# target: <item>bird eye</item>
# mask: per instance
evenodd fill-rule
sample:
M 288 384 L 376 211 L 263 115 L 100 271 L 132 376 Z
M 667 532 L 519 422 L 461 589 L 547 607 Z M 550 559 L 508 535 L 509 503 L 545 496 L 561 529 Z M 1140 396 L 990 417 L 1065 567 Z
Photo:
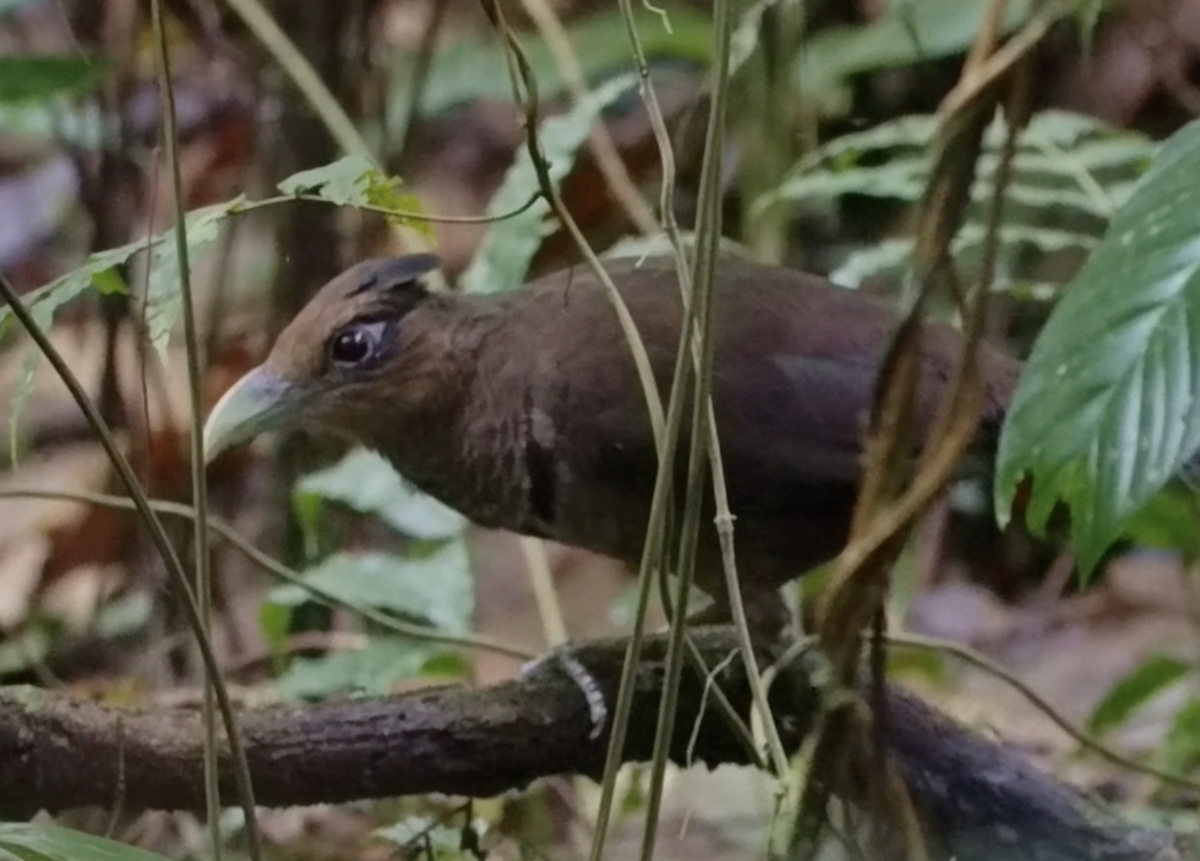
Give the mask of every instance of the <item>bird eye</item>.
M 330 343 L 329 352 L 330 358 L 335 364 L 343 366 L 355 366 L 372 357 L 376 351 L 379 337 L 378 326 L 356 324 L 343 329 L 334 335 Z

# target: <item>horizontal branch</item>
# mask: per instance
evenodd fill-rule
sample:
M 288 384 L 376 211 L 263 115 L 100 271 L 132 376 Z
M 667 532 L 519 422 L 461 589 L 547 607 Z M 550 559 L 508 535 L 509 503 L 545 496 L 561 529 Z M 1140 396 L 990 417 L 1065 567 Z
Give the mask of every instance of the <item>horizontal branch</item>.
M 259 803 L 270 807 L 331 803 L 434 792 L 479 797 L 525 787 L 537 778 L 568 773 L 599 777 L 603 770 L 607 734 L 593 741 L 587 701 L 556 661 L 544 661 L 523 678 L 486 688 L 438 687 L 379 699 L 245 710 L 239 720 Z M 1133 828 L 1101 810 L 1080 793 L 1037 770 L 1015 751 L 989 742 L 897 688 L 887 688 L 884 744 L 904 781 L 931 843 L 960 859 L 1168 859 L 1176 857 L 1170 835 Z M 0 689 L 0 817 L 25 818 L 42 809 L 56 812 L 75 807 L 121 805 L 124 810 L 165 809 L 203 810 L 202 729 L 198 710 L 131 711 L 114 709 L 33 688 Z M 685 671 L 673 760 L 695 764 L 749 763 L 750 757 L 714 706 L 705 707 L 705 678 Z M 625 760 L 636 763 L 651 758 L 666 641 L 651 637 L 640 670 Z M 787 672 L 788 683 L 772 685 L 772 704 L 789 750 L 796 750 L 818 714 L 819 696 L 803 672 Z M 624 640 L 606 640 L 582 646 L 574 654 L 614 702 L 624 653 Z M 845 801 L 862 800 L 879 764 L 864 752 L 839 775 L 818 775 Z M 708 666 L 717 666 L 736 646 L 727 629 L 703 629 L 694 636 Z M 717 678 L 736 710 L 747 715 L 750 701 L 740 661 L 731 661 Z M 227 758 L 221 771 L 224 798 L 236 797 Z

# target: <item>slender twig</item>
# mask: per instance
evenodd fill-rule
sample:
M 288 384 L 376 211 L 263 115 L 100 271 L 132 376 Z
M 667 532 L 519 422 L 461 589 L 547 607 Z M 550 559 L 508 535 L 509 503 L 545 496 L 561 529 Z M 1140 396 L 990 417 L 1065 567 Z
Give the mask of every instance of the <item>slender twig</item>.
M 590 134 L 588 144 L 597 166 L 614 196 L 638 230 L 646 236 L 655 236 L 661 231 L 661 227 L 631 176 L 607 127 L 602 122 L 595 125 Z M 521 0 L 523 7 L 541 32 L 567 86 L 576 102 L 587 98 L 588 88 L 584 73 L 566 29 L 548 0 Z
M 619 292 L 559 195 L 540 147 L 537 87 L 533 73 L 520 42 L 505 21 L 497 0 L 484 0 L 486 10 L 504 39 L 518 97 L 523 86 L 527 136 L 527 147 L 541 192 L 571 236 L 611 301 L 632 355 L 646 401 L 659 459 L 659 467 L 652 496 L 643 555 L 639 567 L 639 585 L 631 634 L 628 640 L 617 699 L 610 716 L 611 727 L 602 791 L 590 856 L 593 861 L 598 861 L 611 815 L 616 774 L 621 766 L 633 700 L 635 676 L 640 656 L 653 578 L 664 546 L 663 539 L 670 500 L 671 470 L 664 465 L 672 463 L 682 412 L 682 386 L 680 382 L 686 369 L 684 362 L 677 360 L 671 398 L 664 417 L 662 402 L 643 341 Z M 691 327 L 685 325 L 681 337 Z
M 1079 745 L 1131 773 L 1139 773 L 1191 792 L 1200 792 L 1200 782 L 1182 775 L 1169 772 L 1135 760 L 1118 752 L 1076 726 L 1056 708 L 1029 685 L 1007 669 L 974 649 L 949 640 L 906 633 L 886 635 L 888 642 L 895 646 L 928 652 L 945 654 L 988 673 L 1021 694 L 1025 699 Z
M 374 163 L 375 155 L 350 118 L 308 60 L 258 0 L 226 0 L 227 4 L 264 46 L 287 76 L 306 99 L 339 146 L 346 153 L 360 155 Z
M 767 704 L 766 693 L 762 684 L 742 601 L 734 544 L 734 518 L 728 504 L 728 496 L 714 407 L 710 396 L 706 400 L 709 454 L 716 512 L 714 521 L 721 551 L 730 611 L 740 644 L 753 700 L 765 723 L 768 753 L 777 770 L 786 762 L 786 753 L 778 742 L 779 734 Z M 654 88 L 647 85 L 650 71 L 637 27 L 631 0 L 621 0 L 621 12 L 642 83 L 640 92 L 647 109 L 658 147 L 663 171 L 660 205 L 664 227 L 676 259 L 677 273 L 685 307 L 692 301 L 692 266 L 675 217 L 674 202 L 676 167 L 672 142 Z M 691 344 L 698 374 L 703 374 L 699 348 L 703 341 L 699 337 Z M 723 96 L 727 75 L 716 79 L 713 97 Z M 698 660 L 698 652 L 690 645 L 693 658 Z M 706 140 L 706 158 L 712 144 Z M 718 175 L 709 181 L 720 180 Z
M 358 203 L 351 205 L 354 209 L 397 219 L 437 223 L 471 225 L 488 224 L 509 219 L 521 214 L 527 210 L 542 197 L 539 193 L 534 193 L 520 206 L 499 215 L 471 216 L 458 216 L 436 215 L 406 210 L 401 210 L 369 203 Z M 239 202 L 230 214 L 241 214 L 265 208 L 297 201 L 339 205 L 324 197 L 314 194 L 298 194 L 294 195 L 279 195 L 254 201 Z
M 417 54 L 408 75 L 409 102 L 401 127 L 394 142 L 384 142 L 393 144 L 394 151 L 402 154 L 407 151 L 420 114 L 421 102 L 429 77 L 441 29 L 450 8 L 450 3 L 435 2 L 429 10 L 429 19 L 423 32 Z M 384 126 L 385 134 L 397 131 L 389 128 L 385 122 Z
M 549 566 L 544 541 L 530 536 L 518 536 L 518 543 L 524 557 L 535 602 L 547 644 L 552 647 L 565 644 L 569 639 L 562 609 L 555 590 L 552 573 Z
M 733 21 L 733 5 L 726 0 L 715 0 L 713 11 L 714 19 L 712 89 L 701 176 L 697 253 L 692 267 L 691 321 L 681 332 L 696 352 L 696 388 L 693 405 L 688 479 L 678 572 L 680 582 L 676 607 L 685 608 L 694 572 L 695 554 L 703 500 L 704 468 L 718 456 L 719 446 L 708 447 L 710 430 L 715 430 L 711 393 L 714 352 L 713 300 L 722 226 L 721 185 L 729 70 L 729 52 Z M 643 861 L 650 861 L 653 852 L 684 662 L 683 646 L 686 627 L 681 617 L 674 621 L 668 645 L 663 695 L 659 712 L 641 855 Z M 739 641 L 749 680 L 760 678 L 735 573 L 729 587 L 729 603 L 738 622 Z M 787 759 L 761 685 L 762 700 L 755 705 L 762 710 L 772 762 L 779 775 L 786 773 Z M 678 351 L 681 359 L 688 350 L 682 339 Z
M 0 273 L 0 296 L 54 369 L 93 429 L 147 527 L 174 586 L 178 589 L 189 626 L 196 635 L 197 646 L 206 669 L 210 676 L 229 745 L 240 802 L 247 825 L 248 850 L 255 861 L 262 858 L 256 819 L 253 790 L 244 748 L 237 730 L 236 716 L 227 690 L 220 677 L 220 667 L 204 630 L 198 603 L 185 570 L 162 523 L 151 506 L 128 459 L 117 444 L 111 430 L 63 357 L 36 321 L 7 277 Z
M 887 589 L 887 569 L 913 520 L 943 486 L 975 433 L 982 394 L 976 346 L 982 334 L 987 284 L 982 285 L 962 310 L 965 320 L 964 349 L 925 440 L 916 465 L 916 478 L 902 491 L 910 449 L 908 445 L 920 345 L 920 316 L 939 274 L 951 275 L 950 244 L 962 221 L 990 110 L 997 104 L 1002 79 L 1046 32 L 1045 19 L 1035 19 L 1007 45 L 996 50 L 997 29 L 984 26 L 958 84 L 943 101 L 932 177 L 922 200 L 913 267 L 917 296 L 882 365 L 867 446 L 866 469 L 853 520 L 850 541 L 837 561 L 835 578 L 821 608 L 821 639 L 832 654 L 842 685 L 855 675 L 862 641 L 859 635 L 880 608 Z M 892 807 L 912 854 L 923 854 L 919 830 L 911 826 L 911 807 L 906 793 L 889 789 L 879 797 Z M 818 727 L 819 753 L 826 768 L 854 738 L 841 731 L 836 742 L 828 714 Z M 796 832 L 812 831 L 824 807 L 825 789 L 809 784 Z M 1002 15 L 1006 0 L 991 0 L 991 21 Z M 883 720 L 879 713 L 868 720 Z M 904 518 L 894 516 L 903 508 Z
M 312 107 L 339 147 L 346 153 L 360 155 L 376 164 L 377 159 L 349 116 L 320 77 L 312 65 L 258 0 L 225 0 L 264 46 Z M 429 250 L 429 243 L 420 233 L 402 224 L 395 227 L 403 245 L 418 251 Z M 445 278 L 439 270 L 429 274 L 430 282 L 437 291 L 445 288 Z
M 159 83 L 164 143 L 171 181 L 176 229 L 174 233 L 178 265 L 190 408 L 190 451 L 193 504 L 197 514 L 193 522 L 194 564 L 200 630 L 195 633 L 197 637 L 209 637 L 212 604 L 211 559 L 209 543 L 207 489 L 202 429 L 204 413 L 201 346 L 196 324 L 194 298 L 192 293 L 186 219 L 178 145 L 178 135 L 169 49 L 162 17 L 161 0 L 151 0 L 152 19 L 158 50 Z M 203 678 L 202 716 L 205 735 L 204 782 L 212 854 L 217 861 L 223 858 L 219 777 L 219 744 L 214 693 L 214 674 L 206 669 Z M 256 822 L 249 821 L 247 827 L 256 830 Z
M 309 582 L 300 574 L 256 547 L 229 524 L 219 518 L 209 515 L 210 529 L 225 540 L 252 562 L 274 577 L 307 593 L 316 601 L 336 609 L 346 609 L 382 628 L 409 638 L 442 645 L 491 652 L 527 661 L 536 657 L 535 653 L 507 643 L 476 635 L 459 635 L 447 633 L 425 626 L 399 620 L 368 606 L 337 595 Z M 122 510 L 138 510 L 137 500 L 113 495 L 78 491 L 46 491 L 31 489 L 0 490 L 0 498 L 68 500 Z M 147 504 L 154 512 L 189 519 L 195 519 L 195 511 L 188 505 L 162 500 L 148 500 Z

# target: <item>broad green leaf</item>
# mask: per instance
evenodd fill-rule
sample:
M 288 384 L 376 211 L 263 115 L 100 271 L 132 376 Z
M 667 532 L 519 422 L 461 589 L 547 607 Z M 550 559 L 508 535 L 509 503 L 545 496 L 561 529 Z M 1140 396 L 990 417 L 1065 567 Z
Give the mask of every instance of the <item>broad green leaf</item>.
M 179 260 L 176 249 L 174 227 L 148 239 L 142 239 L 117 248 L 92 253 L 81 266 L 26 295 L 23 299 L 33 318 L 42 329 L 49 328 L 58 309 L 93 287 L 103 293 L 124 292 L 127 288 L 116 269 L 140 252 L 151 251 L 151 277 L 146 310 L 151 336 L 156 348 L 163 351 L 179 310 L 180 295 L 178 289 Z M 244 195 L 231 200 L 193 211 L 187 215 L 189 258 L 194 263 L 198 252 L 216 237 L 218 223 L 243 205 Z M 9 421 L 10 445 L 16 450 L 17 426 L 32 385 L 33 374 L 41 354 L 31 347 L 21 367 L 21 373 L 13 398 Z M 0 307 L 0 332 L 5 332 L 12 322 L 11 308 Z
M 419 215 L 424 211 L 417 196 L 400 192 L 401 179 L 382 172 L 363 156 L 356 154 L 345 156 L 330 164 L 296 173 L 279 183 L 278 188 L 285 194 L 297 196 L 304 195 L 316 195 L 336 205 L 356 207 L 372 206 L 393 210 L 387 217 L 388 222 L 407 225 L 427 236 L 432 236 L 430 223 Z
M 107 69 L 107 63 L 103 60 L 72 55 L 12 54 L 0 57 L 0 104 L 14 104 L 45 101 L 67 94 L 75 94 L 91 88 L 102 80 Z
M 26 861 L 116 861 L 166 861 L 166 857 L 126 844 L 51 824 L 9 823 L 0 823 L 0 848 Z
M 1048 110 L 1037 114 L 1019 138 L 1012 169 L 1014 179 L 1006 193 L 1009 201 L 1030 203 L 1039 207 L 1073 208 L 1107 219 L 1123 200 L 1115 193 L 1112 172 L 1117 180 L 1133 178 L 1147 168 L 1155 152 L 1155 143 L 1142 134 L 1112 128 L 1097 120 L 1072 113 Z M 826 144 L 794 166 L 776 188 L 755 202 L 755 212 L 783 203 L 854 194 L 917 201 L 929 181 L 930 147 L 938 124 L 933 116 L 917 115 L 886 122 L 862 132 L 843 135 Z M 999 119 L 988 127 L 972 198 L 979 202 L 990 200 L 992 179 L 1006 134 L 1005 124 Z
M 278 659 L 282 657 L 290 630 L 292 615 L 292 607 L 274 603 L 268 600 L 261 603 L 259 609 L 259 620 L 260 628 L 273 655 Z
M 1081 45 L 1081 52 L 1084 57 L 1091 58 L 1093 49 L 1095 33 L 1098 27 L 1101 14 L 1114 4 L 1114 0 L 1078 0 L 1074 14 Z
M 1114 685 L 1107 695 L 1094 709 L 1088 724 L 1089 732 L 1099 735 L 1121 726 L 1138 710 L 1146 705 L 1157 695 L 1184 677 L 1189 672 L 1189 665 L 1185 662 L 1170 656 L 1156 655 L 1145 661 Z
M 909 65 L 965 52 L 977 37 L 989 5 L 988 0 L 914 0 L 900 5 L 895 4 L 869 24 L 827 28 L 814 35 L 800 54 L 796 72 L 798 83 L 810 92 L 828 90 L 854 74 Z M 1002 34 L 1010 33 L 1028 19 L 1036 5 L 1029 0 L 1011 0 L 1005 6 Z
M 0 675 L 10 675 L 44 664 L 54 641 L 53 629 L 57 627 L 47 620 L 39 619 L 26 624 L 20 632 L 7 637 L 0 644 Z
M 781 0 L 756 0 L 744 12 L 738 25 L 731 35 L 729 53 L 728 68 L 730 76 L 736 74 L 743 64 L 751 57 L 761 41 L 760 34 L 764 13 L 769 9 L 779 4 Z
M 23 6 L 31 5 L 39 0 L 0 0 L 0 17 L 17 10 Z
M 888 239 L 848 255 L 844 262 L 829 274 L 832 281 L 844 286 L 856 288 L 869 278 L 899 276 L 910 261 L 913 249 L 913 239 Z M 1006 254 L 1021 248 L 1033 248 L 1045 253 L 1091 248 L 1095 243 L 1095 238 L 1082 233 L 1014 224 L 1005 224 L 999 231 L 1001 253 Z M 964 226 L 950 246 L 957 257 L 976 254 L 982 250 L 985 233 L 983 226 L 975 221 Z M 1010 283 L 1002 273 L 993 288 L 999 290 L 1013 289 L 1018 282 Z
M 154 603 L 150 595 L 144 592 L 136 592 L 111 600 L 99 608 L 92 626 L 95 634 L 105 639 L 125 637 L 143 630 L 153 617 Z
M 114 282 L 110 279 L 100 283 L 99 276 L 126 262 L 134 253 L 145 248 L 147 243 L 143 241 L 114 249 L 96 252 L 89 256 L 82 265 L 52 282 L 26 294 L 23 298 L 24 303 L 39 322 L 46 320 L 52 321 L 54 312 L 60 307 L 76 298 L 91 287 L 111 286 Z M 4 306 L 0 308 L 0 330 L 6 330 L 11 321 L 12 315 L 10 307 Z
M 427 664 L 445 651 L 445 647 L 391 636 L 372 637 L 364 649 L 335 651 L 318 658 L 296 658 L 277 681 L 279 692 L 286 698 L 317 700 L 348 691 L 367 696 L 387 694 L 395 683 L 425 676 Z
M 178 260 L 174 253 L 174 227 L 148 239 L 141 239 L 117 248 L 99 251 L 90 255 L 81 266 L 24 296 L 24 302 L 40 323 L 48 324 L 59 307 L 76 298 L 86 290 L 93 287 L 105 293 L 125 291 L 126 286 L 113 270 L 129 261 L 134 255 L 149 249 L 155 254 L 164 266 L 172 259 L 178 273 Z M 197 249 L 211 241 L 214 235 L 208 225 L 239 210 L 244 202 L 244 195 L 231 200 L 193 211 L 187 215 L 189 228 L 195 221 L 200 229 L 195 234 L 189 229 L 189 251 L 194 240 Z M 12 312 L 7 306 L 0 309 L 0 331 L 5 330 L 11 322 Z
M 179 261 L 173 228 L 151 239 L 92 254 L 83 265 L 26 297 L 31 315 L 42 329 L 49 328 L 59 307 L 76 298 L 91 286 L 105 293 L 125 291 L 125 284 L 114 270 L 136 254 L 149 248 L 151 258 L 148 294 L 146 298 L 146 316 L 151 341 L 160 354 L 165 352 L 171 330 L 179 314 L 181 298 L 179 290 Z M 241 204 L 241 197 L 195 211 L 187 215 L 189 258 L 193 264 L 199 251 L 216 237 L 218 224 Z M 18 423 L 32 386 L 32 378 L 41 355 L 32 347 L 23 361 L 9 420 L 10 442 L 15 454 Z M 4 307 L 0 312 L 0 329 L 7 325 L 12 311 Z
M 458 37 L 444 50 L 436 52 L 420 88 L 420 117 L 435 116 L 456 105 L 481 100 L 513 101 L 506 47 L 490 30 L 486 35 Z M 711 24 L 709 15 L 687 7 L 674 6 L 665 17 L 647 9 L 645 4 L 633 3 L 634 17 L 642 45 L 648 58 L 675 58 L 707 65 L 711 56 Z M 586 80 L 595 81 L 607 75 L 633 71 L 633 60 L 625 23 L 615 3 L 603 11 L 572 23 L 567 31 Z M 542 100 L 552 99 L 564 92 L 565 85 L 550 47 L 535 33 L 520 36 Z M 388 106 L 387 127 L 391 138 L 401 131 L 411 112 L 414 53 L 398 54 L 394 75 L 396 98 Z
M 91 153 L 98 150 L 105 139 L 111 139 L 118 129 L 112 118 L 104 116 L 99 106 L 92 101 L 84 103 L 63 97 L 50 100 L 10 104 L 0 103 L 0 129 L 27 146 L 29 140 L 66 144 Z
M 1179 551 L 1188 564 L 1200 559 L 1200 531 L 1196 528 L 1200 520 L 1200 498 L 1192 488 L 1182 486 L 1182 482 L 1169 486 L 1164 492 L 1153 495 L 1148 504 L 1135 514 L 1125 529 L 1123 533 L 1140 547 Z
M 163 234 L 163 241 L 156 243 L 150 251 L 149 272 L 145 311 L 145 320 L 150 341 L 161 356 L 165 356 L 170 336 L 182 310 L 182 294 L 180 288 L 180 261 L 174 227 Z M 189 212 L 185 219 L 185 236 L 190 267 L 194 268 L 201 251 L 219 237 L 221 224 L 241 203 L 244 198 L 212 205 Z M 100 273 L 101 278 L 108 273 Z
M 1200 757 L 1200 701 L 1192 696 L 1177 712 L 1164 740 L 1154 753 L 1154 764 L 1159 768 L 1175 774 L 1186 774 L 1193 770 Z
M 461 533 L 468 523 L 463 516 L 434 498 L 421 492 L 404 480 L 382 456 L 364 448 L 356 448 L 335 465 L 304 477 L 296 484 L 295 493 L 297 497 L 314 497 L 336 501 L 357 511 L 375 516 L 403 534 L 422 540 L 438 540 L 451 538 Z M 303 499 L 298 499 L 302 510 L 309 510 L 309 517 L 315 516 L 319 510 L 310 508 Z
M 487 833 L 487 822 L 478 818 L 465 826 L 471 832 L 464 835 L 464 828 L 453 828 L 430 816 L 414 815 L 401 820 L 389 826 L 372 830 L 372 836 L 386 840 L 408 851 L 404 853 L 405 857 L 411 857 L 415 849 L 418 856 L 423 855 L 425 849 L 431 848 L 435 857 L 442 857 L 459 859 L 465 857 L 464 836 L 467 841 L 479 841 Z
M 345 156 L 329 164 L 320 167 L 300 171 L 281 181 L 277 187 L 286 195 L 317 195 L 337 205 L 362 205 L 368 202 L 366 192 L 371 180 L 371 175 L 378 172 L 372 163 L 362 156 L 354 154 Z
M 335 599 L 388 611 L 427 622 L 440 630 L 461 633 L 470 628 L 473 603 L 473 590 L 465 541 L 456 540 L 441 543 L 423 557 L 414 552 L 404 557 L 382 552 L 347 553 L 334 554 L 303 574 L 303 579 Z M 284 606 L 295 606 L 310 600 L 308 591 L 301 586 L 290 584 L 271 589 L 267 601 Z
M 460 279 L 459 287 L 467 292 L 486 293 L 507 291 L 522 286 L 529 264 L 549 231 L 544 221 L 551 211 L 549 202 L 540 197 L 534 204 L 520 214 L 492 224 L 471 263 Z M 578 150 L 588 138 L 596 118 L 604 108 L 637 83 L 636 76 L 622 75 L 603 84 L 578 102 L 567 113 L 544 120 L 539 127 L 542 155 L 549 164 L 550 177 L 556 188 L 572 169 Z M 498 216 L 516 210 L 540 189 L 528 147 L 522 147 L 506 175 L 501 187 L 489 203 L 488 216 Z
M 1007 522 L 1017 486 L 1025 476 L 1033 479 L 1027 519 L 1034 531 L 1041 531 L 1058 499 L 1066 503 L 1071 515 L 1073 543 L 1081 569 L 1088 573 L 1130 520 L 1200 447 L 1200 240 L 1200 209 L 1195 179 L 1200 173 L 1200 122 L 1193 121 L 1171 137 L 1072 284 L 1039 335 L 1022 376 L 1001 435 L 995 494 L 1000 519 Z

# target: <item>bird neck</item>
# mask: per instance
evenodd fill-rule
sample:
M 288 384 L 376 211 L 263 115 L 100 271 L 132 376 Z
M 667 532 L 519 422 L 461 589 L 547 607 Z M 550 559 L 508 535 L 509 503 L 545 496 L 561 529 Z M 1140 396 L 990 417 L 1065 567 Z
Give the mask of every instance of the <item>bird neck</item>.
M 512 336 L 505 328 L 494 297 L 457 297 L 444 299 L 443 318 L 437 321 L 442 340 L 428 369 L 437 376 L 429 398 L 398 408 L 403 413 L 373 424 L 379 431 L 378 438 L 363 440 L 386 458 L 410 482 L 482 527 L 524 530 L 537 529 L 530 524 L 526 465 L 523 456 L 530 428 L 523 405 L 528 381 L 504 372 L 511 344 L 496 343 Z M 404 434 L 393 433 L 399 427 L 410 429 Z

